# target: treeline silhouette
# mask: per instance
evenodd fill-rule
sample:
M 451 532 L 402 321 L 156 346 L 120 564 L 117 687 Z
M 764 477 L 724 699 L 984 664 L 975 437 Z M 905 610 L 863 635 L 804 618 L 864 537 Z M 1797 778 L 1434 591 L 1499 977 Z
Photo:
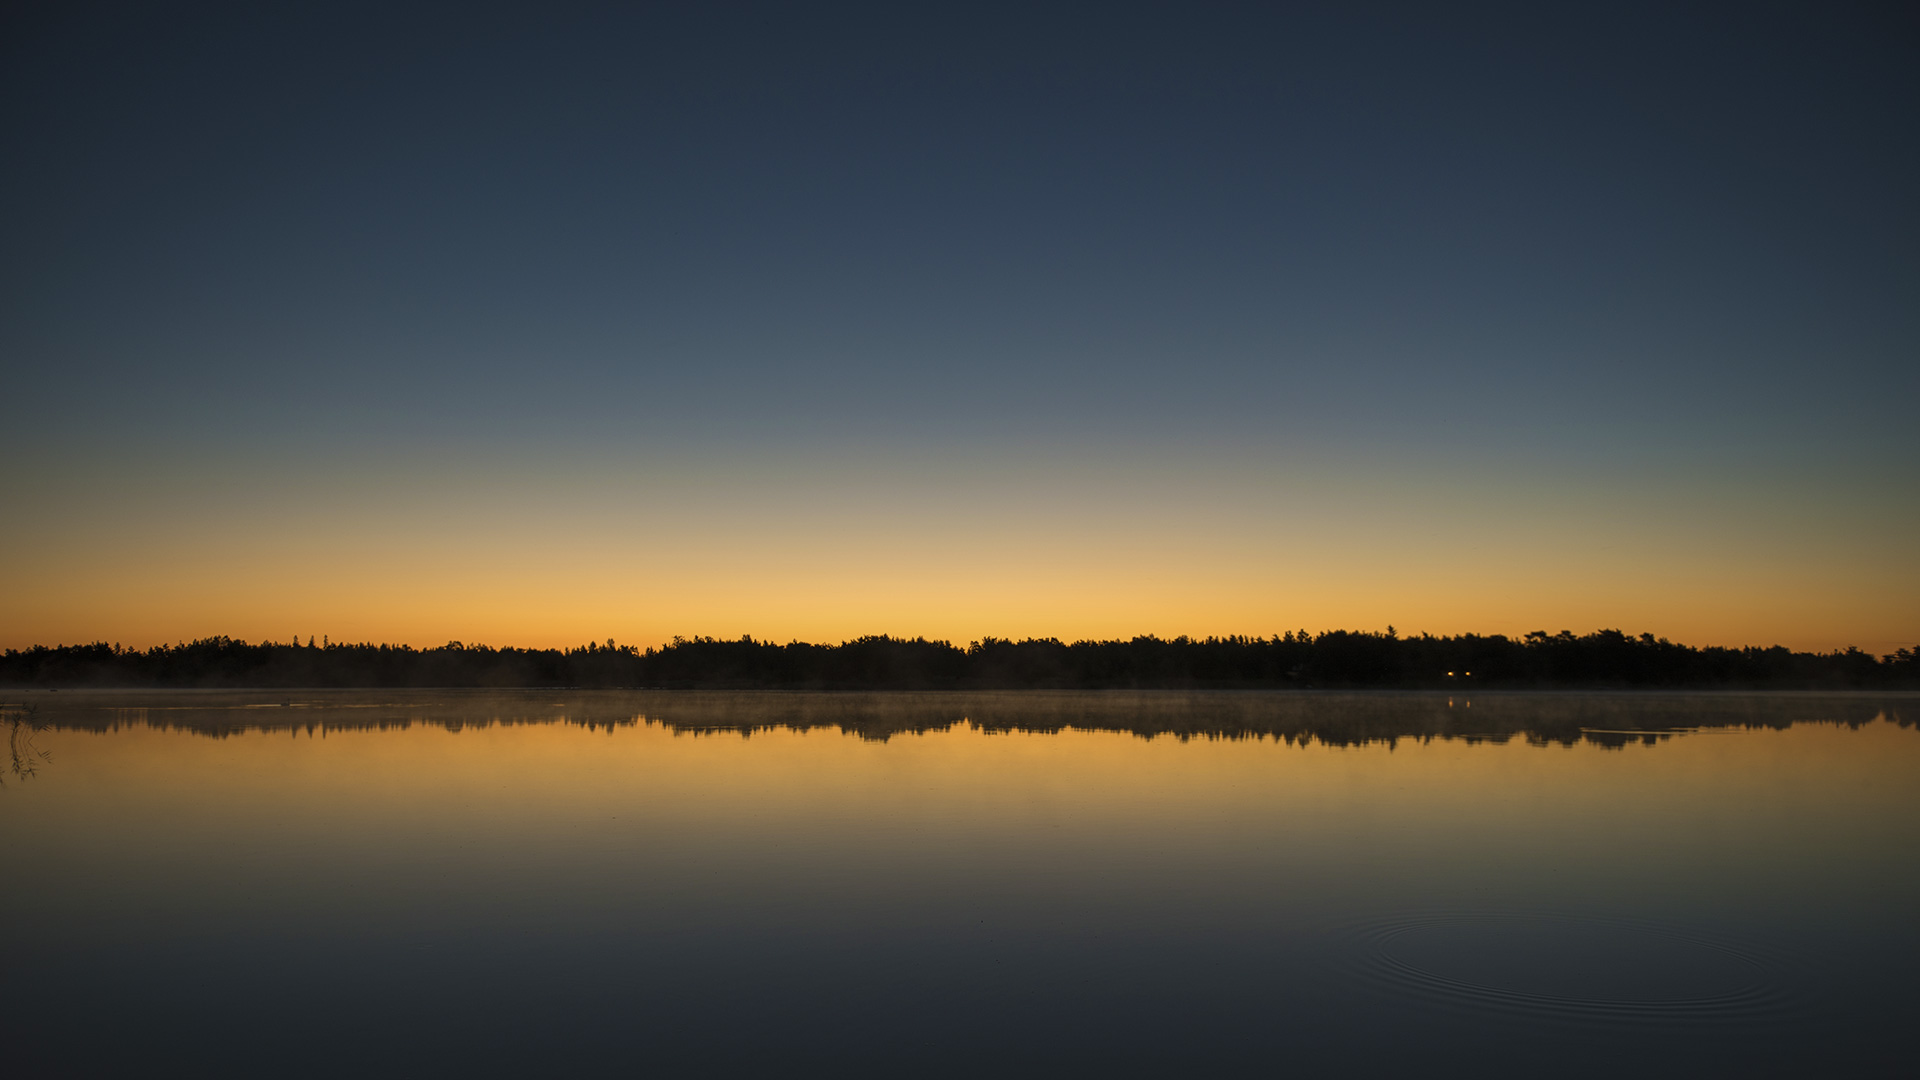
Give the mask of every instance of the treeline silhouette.
M 0 685 L 59 687 L 632 687 L 733 689 L 1572 688 L 1693 687 L 1819 689 L 1920 687 L 1920 650 L 1904 649 L 1880 658 L 1855 648 L 1826 653 L 1793 652 L 1783 647 L 1698 648 L 1607 629 L 1588 634 L 1400 636 L 1390 626 L 1386 632 L 1291 632 L 1267 638 L 1245 636 L 1087 641 L 983 639 L 962 648 L 945 641 L 868 636 L 833 645 L 697 637 L 646 650 L 609 641 L 565 649 L 498 648 L 454 642 L 431 648 L 381 644 L 247 642 L 222 636 L 140 650 L 105 643 L 6 650 L 0 657 Z

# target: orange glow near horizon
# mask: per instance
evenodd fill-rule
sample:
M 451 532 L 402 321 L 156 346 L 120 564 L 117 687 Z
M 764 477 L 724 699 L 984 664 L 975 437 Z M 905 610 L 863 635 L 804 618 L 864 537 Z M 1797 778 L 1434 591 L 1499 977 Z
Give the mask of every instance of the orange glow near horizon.
M 1706 505 L 1694 489 L 1564 488 L 1540 479 L 1495 478 L 1473 485 L 1381 470 L 1238 476 L 1196 466 L 1137 476 L 1080 469 L 875 471 L 826 478 L 660 467 L 652 483 L 605 476 L 550 486 L 531 470 L 514 482 L 418 481 L 349 477 L 137 502 L 125 491 L 72 495 L 43 522 L 0 538 L 0 649 L 108 640 L 135 648 L 219 635 L 257 641 L 308 637 L 432 646 L 450 641 L 553 648 L 609 639 L 647 647 L 684 635 L 830 642 L 875 633 L 966 642 L 986 636 L 1077 639 L 1396 629 L 1403 634 L 1647 631 L 1685 644 L 1891 651 L 1920 637 L 1920 579 L 1904 546 L 1906 510 L 1880 511 L 1880 528 L 1865 528 L 1843 498 L 1817 515 L 1784 506 L 1767 491 L 1719 493 Z
M 135 647 L 215 635 L 282 641 L 292 636 L 433 645 L 450 641 L 549 648 L 607 639 L 648 646 L 681 635 L 836 641 L 873 632 L 967 641 L 986 636 L 1100 638 L 1396 628 L 1403 634 L 1617 629 L 1653 632 L 1688 644 L 1772 645 L 1824 650 L 1852 645 L 1887 652 L 1909 635 L 1920 598 L 1877 581 L 1869 567 L 1809 566 L 1790 579 L 1754 563 L 1639 565 L 1630 557 L 1589 563 L 1575 576 L 1523 551 L 1462 558 L 1447 550 L 1390 562 L 1365 547 L 1221 545 L 1210 553 L 1181 554 L 1139 536 L 1076 556 L 1065 544 L 1029 544 L 973 553 L 924 547 L 863 553 L 748 552 L 690 543 L 627 558 L 611 547 L 523 555 L 482 549 L 449 555 L 399 548 L 335 555 L 220 551 L 86 565 L 52 562 L 30 577 L 9 574 L 0 647 L 109 640 Z

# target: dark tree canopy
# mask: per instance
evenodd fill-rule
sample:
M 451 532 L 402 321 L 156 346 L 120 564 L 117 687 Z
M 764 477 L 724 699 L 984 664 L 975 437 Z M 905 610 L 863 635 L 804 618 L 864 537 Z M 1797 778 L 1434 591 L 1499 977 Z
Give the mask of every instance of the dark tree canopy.
M 107 643 L 8 650 L 0 656 L 0 684 L 24 686 L 307 687 L 603 687 L 849 689 L 1505 687 L 1649 687 L 1874 688 L 1920 685 L 1920 654 L 1908 648 L 1880 658 L 1854 648 L 1828 653 L 1793 652 L 1783 647 L 1698 648 L 1608 629 L 1585 634 L 1533 632 L 1518 640 L 1501 635 L 1400 636 L 1390 627 L 1386 632 L 1297 631 L 1266 638 L 1245 636 L 1087 641 L 983 639 L 962 647 L 945 642 L 871 635 L 833 645 L 696 637 L 645 650 L 608 641 L 566 649 L 497 648 L 456 642 L 421 650 L 408 645 L 253 643 L 222 637 L 136 651 Z

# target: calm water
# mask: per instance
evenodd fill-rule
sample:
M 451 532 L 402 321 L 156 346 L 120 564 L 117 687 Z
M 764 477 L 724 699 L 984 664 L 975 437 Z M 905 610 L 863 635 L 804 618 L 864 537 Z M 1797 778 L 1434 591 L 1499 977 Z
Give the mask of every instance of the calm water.
M 1 910 L 7 934 L 0 984 L 7 1075 L 580 1073 L 1253 1074 L 1310 1071 L 1484 1075 L 1880 1075 L 1905 1071 L 1920 994 L 1920 698 L 1836 696 L 1125 694 L 857 695 L 386 692 L 109 695 L 0 691 L 14 756 L 0 793 Z

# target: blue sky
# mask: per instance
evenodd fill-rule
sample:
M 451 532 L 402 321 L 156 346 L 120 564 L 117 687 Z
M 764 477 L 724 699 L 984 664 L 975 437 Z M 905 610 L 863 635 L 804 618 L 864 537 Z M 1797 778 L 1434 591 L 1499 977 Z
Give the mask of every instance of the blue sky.
M 1920 582 L 1905 551 L 1920 514 L 1910 435 L 1920 279 L 1920 34 L 1897 6 L 1466 8 L 1071 7 L 548 9 L 499 7 L 99 8 L 63 5 L 18 13 L 6 38 L 0 354 L 14 432 L 1 494 L 29 525 L 5 539 L 8 645 L 61 637 L 171 638 L 309 621 L 372 637 L 456 637 L 577 634 L 1119 633 L 1138 589 L 1140 632 L 1230 632 L 1395 621 L 1375 579 L 1396 579 L 1426 629 L 1523 632 L 1535 621 L 1605 621 L 1702 639 L 1884 647 L 1913 638 Z M 745 551 L 709 583 L 760 579 L 768 604 L 716 616 L 662 582 L 664 551 L 632 522 L 668 520 L 691 551 L 743 530 L 776 535 L 809 506 L 806 540 L 836 567 L 844 611 L 780 595 L 792 580 Z M 1014 546 L 1042 541 L 1112 564 L 1047 606 L 956 616 L 953 599 L 1041 569 L 957 568 L 943 547 L 958 519 Z M 492 506 L 528 520 L 619 518 L 579 575 L 618 583 L 619 603 L 540 606 L 537 567 L 574 562 L 563 541 L 524 540 L 488 562 L 470 527 Z M 302 565 L 381 584 L 353 609 L 223 573 L 212 549 L 315 535 L 310 517 L 330 523 Z M 431 551 L 472 555 L 470 591 L 505 590 L 484 613 L 434 615 L 461 578 L 410 595 Z M 1266 535 L 1379 533 L 1402 538 L 1365 569 Z M 926 566 L 868 581 L 853 554 L 879 521 Z M 1248 589 L 1195 585 L 1168 552 L 1212 543 Z M 1566 544 L 1528 583 L 1501 578 L 1513 545 Z M 101 524 L 131 520 L 166 538 L 130 562 Z M 1474 587 L 1419 598 L 1441 547 Z M 1637 555 L 1614 566 L 1594 537 L 1618 533 Z M 150 600 L 79 599 L 92 579 Z M 405 536 L 356 562 L 350 537 Z M 1324 566 L 1304 580 L 1271 577 L 1271 565 Z M 1667 581 L 1715 580 L 1677 601 Z M 445 524 L 398 524 L 428 504 Z M 85 549 L 96 577 L 61 560 Z

